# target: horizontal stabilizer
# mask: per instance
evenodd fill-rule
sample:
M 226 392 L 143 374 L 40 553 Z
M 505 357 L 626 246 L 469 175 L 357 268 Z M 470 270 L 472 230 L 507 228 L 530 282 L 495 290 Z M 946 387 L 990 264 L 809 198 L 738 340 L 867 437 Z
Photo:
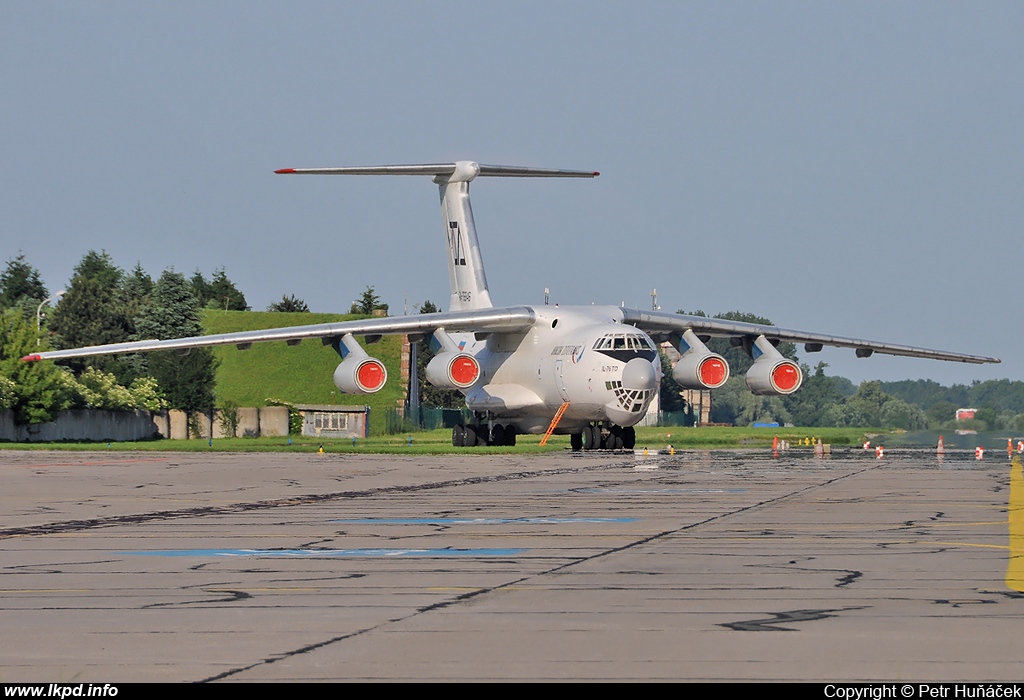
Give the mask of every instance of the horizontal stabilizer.
M 454 163 L 406 165 L 363 166 L 328 168 L 288 168 L 276 170 L 277 174 L 355 175 L 419 175 L 448 177 L 458 175 L 457 180 L 471 180 L 478 176 L 497 177 L 542 177 L 593 178 L 600 174 L 595 171 L 585 171 L 535 168 L 520 166 L 484 165 L 469 161 L 461 161 Z

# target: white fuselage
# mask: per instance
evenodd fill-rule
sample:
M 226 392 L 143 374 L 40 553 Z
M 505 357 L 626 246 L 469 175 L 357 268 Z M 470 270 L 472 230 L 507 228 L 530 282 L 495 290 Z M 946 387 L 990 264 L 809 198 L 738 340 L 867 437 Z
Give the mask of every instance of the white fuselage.
M 622 314 L 620 308 L 607 306 L 571 307 L 532 307 L 537 319 L 530 331 L 512 334 L 495 334 L 477 341 L 472 334 L 451 334 L 454 341 L 480 362 L 481 375 L 476 384 L 465 391 L 468 408 L 481 413 L 488 413 L 496 421 L 514 425 L 522 433 L 544 433 L 562 403 L 569 404 L 555 431 L 562 434 L 577 432 L 590 423 L 601 422 L 629 427 L 641 420 L 660 385 L 661 366 L 656 347 L 650 337 L 635 327 L 621 324 Z

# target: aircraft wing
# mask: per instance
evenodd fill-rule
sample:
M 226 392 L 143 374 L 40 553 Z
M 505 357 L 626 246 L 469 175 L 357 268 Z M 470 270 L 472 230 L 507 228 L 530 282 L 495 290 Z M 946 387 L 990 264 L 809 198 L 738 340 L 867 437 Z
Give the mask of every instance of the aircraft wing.
M 681 332 L 691 328 L 697 335 L 737 338 L 755 338 L 761 334 L 770 340 L 804 343 L 806 352 L 816 352 L 823 346 L 850 348 L 855 349 L 859 357 L 866 357 L 875 353 L 978 364 L 1001 363 L 1000 359 L 992 357 L 943 351 L 876 341 L 780 328 L 773 326 L 697 316 L 623 308 L 623 323 L 629 323 L 649 333 Z
M 509 307 L 379 318 L 231 333 L 165 340 L 146 340 L 62 350 L 47 351 L 22 357 L 22 361 L 31 361 L 166 350 L 186 350 L 191 348 L 230 345 L 245 349 L 257 342 L 286 341 L 293 345 L 310 338 L 333 339 L 347 334 L 373 336 L 428 333 L 442 327 L 451 332 L 474 332 L 478 333 L 527 331 L 536 320 L 533 310 L 526 306 Z

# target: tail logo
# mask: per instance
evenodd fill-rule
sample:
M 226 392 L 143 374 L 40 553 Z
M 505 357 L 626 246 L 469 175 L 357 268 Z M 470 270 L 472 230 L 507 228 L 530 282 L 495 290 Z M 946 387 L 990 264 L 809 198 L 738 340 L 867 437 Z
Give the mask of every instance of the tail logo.
M 466 260 L 464 255 L 462 237 L 459 225 L 457 221 L 449 221 L 449 247 L 453 257 L 454 265 L 461 266 L 466 266 Z

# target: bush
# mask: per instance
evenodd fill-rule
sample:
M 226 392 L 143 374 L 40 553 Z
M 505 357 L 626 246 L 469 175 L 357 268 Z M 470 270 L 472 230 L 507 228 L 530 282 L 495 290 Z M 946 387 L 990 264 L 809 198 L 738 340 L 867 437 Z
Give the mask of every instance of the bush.
M 220 415 L 219 419 L 223 432 L 230 437 L 237 437 L 239 421 L 239 407 L 236 402 L 230 401 L 224 401 L 220 407 Z

